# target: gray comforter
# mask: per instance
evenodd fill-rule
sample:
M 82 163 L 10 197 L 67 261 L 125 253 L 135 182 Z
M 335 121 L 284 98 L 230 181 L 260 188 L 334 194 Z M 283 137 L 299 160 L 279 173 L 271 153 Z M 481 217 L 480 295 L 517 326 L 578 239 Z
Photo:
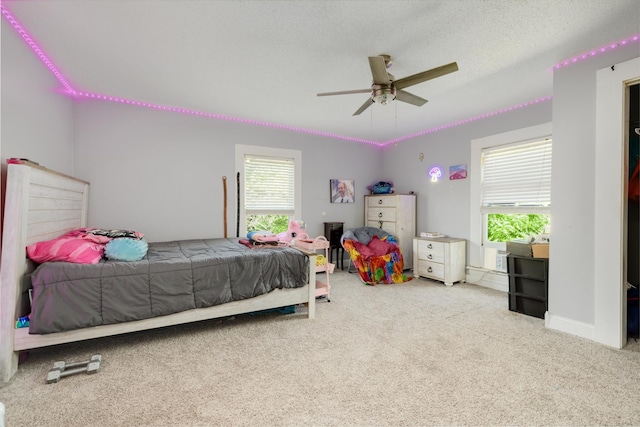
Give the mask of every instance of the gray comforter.
M 294 248 L 273 248 L 251 249 L 238 243 L 238 238 L 150 243 L 147 256 L 139 262 L 102 261 L 98 264 L 78 264 L 63 262 L 50 262 L 42 264 L 32 273 L 33 297 L 29 333 L 43 334 L 107 324 L 112 324 L 170 314 L 196 308 L 201 308 L 254 297 L 279 288 L 292 288 L 304 286 L 308 281 L 309 258 Z

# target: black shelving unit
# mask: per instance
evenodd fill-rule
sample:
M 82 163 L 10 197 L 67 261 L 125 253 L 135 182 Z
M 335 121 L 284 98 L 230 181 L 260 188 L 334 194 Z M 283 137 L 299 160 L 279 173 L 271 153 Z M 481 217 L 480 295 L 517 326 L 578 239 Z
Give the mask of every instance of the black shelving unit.
M 548 264 L 549 260 L 546 258 L 536 258 L 508 255 L 509 301 L 509 310 L 539 318 L 544 318 L 544 315 L 548 308 Z

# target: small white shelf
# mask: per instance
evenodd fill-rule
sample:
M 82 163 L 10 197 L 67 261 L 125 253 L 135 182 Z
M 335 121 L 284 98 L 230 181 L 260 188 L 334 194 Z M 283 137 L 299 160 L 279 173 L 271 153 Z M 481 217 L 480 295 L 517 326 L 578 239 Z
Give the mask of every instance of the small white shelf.
M 329 241 L 323 236 L 319 236 L 314 239 L 302 239 L 294 241 L 294 246 L 310 251 L 315 251 L 324 249 L 325 264 L 321 265 L 316 265 L 316 273 L 324 272 L 326 276 L 326 281 L 316 280 L 316 297 L 327 296 L 327 301 L 330 302 L 330 291 L 331 287 L 329 278 L 329 274 L 333 273 L 335 266 L 335 264 L 328 262 Z

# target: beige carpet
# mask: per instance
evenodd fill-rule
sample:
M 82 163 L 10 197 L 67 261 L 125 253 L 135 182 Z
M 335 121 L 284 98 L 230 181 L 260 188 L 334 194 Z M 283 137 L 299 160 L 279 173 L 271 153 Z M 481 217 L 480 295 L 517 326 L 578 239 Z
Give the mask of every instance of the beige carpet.
M 290 315 L 273 314 L 238 317 L 107 338 L 32 351 L 14 379 L 0 390 L 0 402 L 6 403 L 5 427 L 38 426 L 324 426 L 519 425 L 640 425 L 640 353 L 637 341 L 618 351 L 586 340 L 544 329 L 544 320 L 509 312 L 506 294 L 469 284 L 444 285 L 422 279 L 398 285 L 368 287 L 360 283 L 356 275 L 338 271 L 332 277 L 332 301 L 318 303 L 317 319 L 308 321 L 304 307 Z M 101 370 L 97 375 L 76 375 L 47 386 L 45 375 L 55 360 L 85 360 L 95 353 L 103 355 Z

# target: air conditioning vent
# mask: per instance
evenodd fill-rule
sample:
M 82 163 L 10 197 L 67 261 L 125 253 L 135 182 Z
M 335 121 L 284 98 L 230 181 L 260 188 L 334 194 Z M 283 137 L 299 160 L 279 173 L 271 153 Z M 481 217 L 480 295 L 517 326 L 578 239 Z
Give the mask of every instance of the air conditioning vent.
M 507 272 L 507 259 L 508 251 L 498 250 L 496 254 L 496 261 L 495 270 L 503 272 Z

